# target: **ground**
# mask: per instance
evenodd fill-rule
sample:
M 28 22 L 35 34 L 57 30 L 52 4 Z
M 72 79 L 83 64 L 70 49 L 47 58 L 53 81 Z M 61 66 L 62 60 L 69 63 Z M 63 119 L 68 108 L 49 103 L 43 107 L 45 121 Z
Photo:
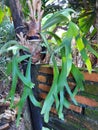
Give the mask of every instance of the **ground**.
M 9 87 L 8 85 L 5 89 L 4 85 L 5 86 L 3 82 L 0 82 L 0 130 L 25 130 L 24 120 L 22 117 L 21 119 L 19 127 L 16 127 L 16 123 L 17 109 L 10 109 L 10 101 L 6 101 L 6 103 L 4 103 L 4 99 L 6 99 L 6 97 L 8 94 L 10 88 Z M 14 103 L 15 102 L 16 104 L 19 100 L 19 93 L 17 92 L 15 99 Z

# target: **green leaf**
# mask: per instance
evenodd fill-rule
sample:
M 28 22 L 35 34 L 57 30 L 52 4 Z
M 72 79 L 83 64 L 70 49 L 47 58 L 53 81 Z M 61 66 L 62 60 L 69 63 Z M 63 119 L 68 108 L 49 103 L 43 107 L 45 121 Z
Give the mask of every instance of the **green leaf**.
M 39 104 L 38 103 L 34 97 L 32 91 L 32 89 L 27 86 L 29 85 L 24 85 L 24 89 L 22 95 L 18 104 L 17 103 L 18 111 L 17 121 L 17 125 L 18 127 L 19 123 L 22 111 L 24 104 L 28 96 L 30 97 L 31 101 L 34 101 L 32 102 L 36 105 L 41 105 Z M 30 74 L 31 70 L 30 72 L 31 68 L 31 57 L 28 62 L 28 64 L 26 70 L 26 78 L 30 83 L 31 81 L 31 72 Z M 24 81 L 23 83 L 25 84 Z
M 81 37 L 77 36 L 76 39 L 77 47 L 80 53 L 82 50 L 84 50 L 85 46 L 83 42 Z
M 62 22 L 66 22 L 66 23 L 71 20 L 71 15 L 69 14 L 75 12 L 71 9 L 65 9 L 61 11 L 59 11 L 55 13 L 49 18 L 48 19 L 45 23 L 42 28 L 42 30 L 44 30 L 54 25 L 55 24 L 61 23 Z
M 19 56 L 19 58 L 17 60 L 18 64 L 19 63 L 30 57 L 32 55 L 21 55 L 23 56 Z
M 49 31 L 46 31 L 43 33 L 48 34 L 55 38 L 55 39 L 59 46 L 61 43 L 61 38 L 54 33 Z
M 75 89 L 73 93 L 74 97 L 78 92 L 79 91 L 83 91 L 84 89 L 84 83 L 83 85 L 84 80 L 84 76 L 83 75 L 78 68 L 79 67 L 76 67 L 73 63 L 72 67 L 71 72 L 73 76 L 74 80 L 75 78 L 76 84 Z
M 7 50 L 10 46 L 15 45 L 20 43 L 16 42 L 18 41 L 12 40 L 8 42 L 2 46 L 0 50 L 0 54 L 5 53 L 3 52 L 8 52 L 8 50 Z
M 5 15 L 3 10 L 0 8 L 0 24 L 2 22 Z
M 77 36 L 78 34 L 79 36 L 79 31 L 80 31 L 78 26 L 74 23 L 71 21 L 70 20 L 68 27 L 68 31 L 66 33 L 66 37 L 70 37 L 68 38 L 72 37 L 72 38 Z
M 92 67 L 90 59 L 87 54 L 87 53 L 85 49 L 85 44 L 83 42 L 82 38 L 78 37 L 76 39 L 77 47 L 79 51 L 80 52 L 83 59 L 86 65 L 89 72 L 90 74 L 92 70 Z
M 69 108 L 70 106 L 70 105 L 69 101 L 65 98 L 64 97 L 64 102 L 63 103 L 66 108 Z
M 85 50 L 84 48 L 81 52 L 80 52 L 83 59 L 86 65 L 89 72 L 90 74 L 92 70 L 92 67 L 90 59 L 87 55 L 86 51 Z
M 49 112 L 54 102 L 56 96 L 56 99 L 57 99 L 57 83 L 58 79 L 59 72 L 56 61 L 55 60 L 53 56 L 53 70 L 54 74 L 53 81 L 51 88 L 44 102 L 42 109 L 41 114 L 44 114 L 44 118 L 45 122 L 48 122 L 49 118 Z M 60 105 L 59 104 L 58 100 L 57 100 L 56 100 L 56 105 L 57 104 L 56 106 Z
M 16 57 L 13 57 L 12 62 L 12 82 L 11 89 L 9 93 L 8 98 L 11 98 L 11 103 L 10 107 L 13 107 L 14 106 L 13 102 L 14 104 L 14 99 L 16 87 L 18 78 L 16 71 L 17 71 L 16 64 L 17 64 L 15 58 Z
M 48 112 L 50 111 L 52 106 L 54 102 L 54 98 L 56 94 L 57 85 L 56 80 L 54 80 L 50 90 L 44 102 L 42 109 L 41 114 L 44 114 L 45 123 L 46 122 L 50 121 L 49 120 L 49 115 L 46 113 L 50 113 Z
M 84 11 L 84 16 L 82 15 L 80 19 L 79 17 L 79 23 L 80 29 L 84 32 L 82 33 L 86 33 L 85 34 L 89 32 L 90 28 L 94 23 L 95 19 L 96 16 L 94 15 L 96 15 L 95 12 L 89 12 L 91 13 L 85 12 Z
M 64 20 L 65 19 L 64 16 L 60 15 L 59 17 L 55 16 L 53 16 L 49 19 L 47 20 L 42 29 L 43 30 L 44 30 L 52 26 L 61 22 L 62 22 L 62 18 Z M 66 20 L 67 22 L 67 19 Z
M 18 52 L 16 51 L 19 51 L 21 49 L 26 51 L 29 52 L 29 49 L 21 45 L 16 41 L 15 40 L 11 40 L 5 44 L 4 43 L 4 47 L 3 45 L 0 50 L 0 54 L 10 51 L 12 51 L 14 55 Z
M 66 73 L 66 78 L 69 74 L 71 69 L 72 63 L 72 58 L 71 49 L 71 45 L 72 37 L 69 38 L 65 37 L 62 43 L 63 44 L 65 44 L 65 53 L 64 51 L 63 53 L 64 49 L 60 50 L 63 52 L 61 52 L 62 54 L 62 58 L 64 59 L 61 59 L 65 61 L 61 61 L 64 62 L 65 65 L 64 66 L 66 69 L 64 72 Z M 61 66 L 63 67 L 63 65 Z
M 30 56 L 28 63 L 26 71 L 26 77 L 31 83 L 31 58 Z
M 60 104 L 58 112 L 59 118 L 63 120 L 64 119 L 63 110 L 64 98 L 64 89 L 61 89 L 60 92 Z
M 83 38 L 83 42 L 88 50 L 89 51 L 93 54 L 98 58 L 98 53 L 93 49 L 89 43 L 86 38 Z
M 9 41 L 5 44 L 3 45 L 5 46 L 1 47 L 1 49 L 5 49 L 13 45 L 18 45 L 19 43 L 15 40 L 11 40 Z
M 44 114 L 44 121 L 47 122 L 49 121 L 49 113 L 54 101 L 53 92 L 54 91 L 49 91 L 49 93 L 46 98 L 43 105 L 41 112 L 41 114 Z M 52 90 L 55 90 L 53 88 L 55 87 L 52 85 Z
M 18 67 L 17 68 L 17 72 L 16 72 L 18 76 L 24 84 L 30 88 L 33 88 L 34 86 L 35 85 L 31 82 L 25 77 L 24 76 L 20 71 Z
M 29 52 L 29 49 L 24 46 L 20 45 L 15 45 L 10 47 L 6 50 L 9 51 L 11 51 L 11 49 L 14 55 L 18 53 L 17 52 L 21 49 L 26 51 Z
M 67 80 L 65 80 L 65 83 L 66 87 L 65 85 L 66 90 L 68 93 L 71 99 L 74 103 L 76 105 L 77 105 L 77 101 L 75 100 L 74 95 L 71 91 L 71 90 L 68 84 Z
M 49 53 L 50 55 L 51 53 L 51 49 L 48 42 L 46 36 L 45 38 L 46 34 L 45 33 L 41 33 L 41 36 L 44 42 Z
M 18 104 L 17 103 L 18 110 L 18 114 L 16 122 L 16 125 L 19 126 L 20 120 L 21 115 L 23 107 L 28 96 L 30 92 L 30 87 L 28 90 L 28 87 L 24 86 L 24 89 L 22 95 Z
M 68 84 L 67 79 L 68 76 L 71 70 L 72 66 L 72 60 L 71 49 L 71 45 L 72 37 L 69 38 L 65 37 L 62 44 L 65 44 L 65 48 L 64 46 L 61 50 L 62 63 L 62 67 L 60 75 L 59 73 L 58 86 L 58 92 L 62 93 L 60 94 L 61 105 L 60 103 L 61 109 L 60 107 L 61 110 L 60 109 L 59 113 L 61 116 L 62 117 L 63 117 L 62 114 L 62 112 L 61 112 L 63 106 L 62 105 L 62 101 L 63 103 L 64 101 L 64 95 L 61 95 L 64 94 L 60 91 L 65 89 L 64 88 L 65 86 L 66 90 L 68 93 L 70 97 L 75 104 L 77 104 L 76 100 L 75 100 L 73 95 Z M 69 102 L 65 103 L 66 104 Z M 62 100 L 63 98 L 63 101 Z M 64 103 L 63 104 L 64 106 Z
M 29 96 L 29 97 L 31 101 L 36 107 L 40 107 L 41 109 L 42 106 L 40 102 L 38 102 L 34 96 L 32 90 Z
M 12 61 L 7 64 L 6 74 L 9 75 L 11 74 L 12 70 Z

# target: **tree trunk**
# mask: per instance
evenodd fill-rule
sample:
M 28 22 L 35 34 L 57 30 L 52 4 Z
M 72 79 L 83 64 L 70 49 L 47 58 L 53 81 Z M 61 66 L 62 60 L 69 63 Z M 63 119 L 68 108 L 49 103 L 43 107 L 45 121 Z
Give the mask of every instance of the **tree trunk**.
M 97 45 L 98 43 L 98 0 L 96 0 L 96 22 L 97 34 Z
M 23 19 L 22 21 L 23 17 L 21 9 L 21 6 L 19 2 L 19 0 L 9 0 L 9 3 L 12 14 L 13 21 L 15 30 L 15 32 L 19 34 L 20 32 L 24 32 L 24 28 Z
M 96 0 L 96 22 L 97 34 L 97 38 L 96 39 L 98 45 L 98 0 Z M 98 58 L 97 60 L 96 67 L 98 67 Z

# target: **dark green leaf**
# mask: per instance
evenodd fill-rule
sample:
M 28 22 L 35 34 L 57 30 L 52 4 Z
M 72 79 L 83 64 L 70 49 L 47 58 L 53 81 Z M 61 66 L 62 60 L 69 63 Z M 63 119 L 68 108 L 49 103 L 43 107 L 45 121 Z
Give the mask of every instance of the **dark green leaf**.
M 76 82 L 75 91 L 74 89 L 73 95 L 75 96 L 78 92 L 79 91 L 83 91 L 84 89 L 84 83 L 83 85 L 84 80 L 84 76 L 83 75 L 75 65 L 73 63 L 71 72 Z
M 10 99 L 11 97 L 11 105 L 9 106 L 13 107 L 14 106 L 13 102 L 14 104 L 14 99 L 16 87 L 18 78 L 16 71 L 17 71 L 16 65 L 17 65 L 15 58 L 15 55 L 12 60 L 12 83 L 10 92 L 8 96 Z
M 61 43 L 61 38 L 54 33 L 52 32 L 47 31 L 43 33 L 48 34 L 52 36 L 53 36 L 58 44 L 59 46 Z
M 25 77 L 24 76 L 20 71 L 18 67 L 17 68 L 17 74 L 18 76 L 24 84 L 30 88 L 33 88 L 34 86 L 35 85 L 31 82 Z
M 9 75 L 12 73 L 12 61 L 7 64 L 6 74 Z

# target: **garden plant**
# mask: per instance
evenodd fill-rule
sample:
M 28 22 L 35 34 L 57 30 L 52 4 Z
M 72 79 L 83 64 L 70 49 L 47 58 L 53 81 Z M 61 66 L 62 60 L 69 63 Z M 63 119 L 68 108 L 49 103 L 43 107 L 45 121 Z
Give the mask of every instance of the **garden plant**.
M 51 67 L 53 67 L 53 81 L 49 92 L 43 104 L 41 102 L 37 101 L 34 95 L 32 88 L 36 86 L 35 85 L 31 80 L 31 65 L 37 63 L 32 62 L 33 60 L 32 59 L 36 56 L 32 53 L 31 46 L 35 47 L 32 45 L 31 41 L 27 39 L 22 34 L 18 34 L 18 40 L 8 40 L 0 49 L 0 56 L 3 56 L 5 54 L 9 55 L 10 53 L 10 59 L 7 63 L 7 73 L 8 77 L 10 75 L 12 79 L 11 88 L 11 89 L 7 98 L 7 100 L 10 99 L 11 103 L 11 108 L 16 107 L 18 107 L 17 126 L 19 122 L 24 105 L 27 98 L 28 97 L 29 97 L 32 103 L 36 106 L 41 108 L 41 112 L 44 116 L 44 121 L 47 122 L 49 121 L 49 113 L 53 104 L 55 104 L 58 117 L 61 119 L 64 119 L 63 110 L 64 107 L 69 108 L 69 107 L 72 102 L 76 105 L 78 105 L 77 100 L 76 102 L 75 96 L 78 92 L 79 91 L 83 91 L 84 89 L 84 79 L 83 75 L 80 70 L 75 64 L 73 60 L 73 50 L 72 46 L 74 41 L 75 44 L 74 47 L 78 52 L 80 54 L 83 61 L 89 73 L 93 72 L 92 71 L 92 66 L 89 55 L 88 56 L 89 52 L 93 54 L 94 56 L 98 58 L 98 54 L 92 47 L 89 40 L 86 38 L 86 34 L 82 28 L 74 21 L 75 18 L 77 22 L 76 12 L 72 9 L 71 8 L 61 9 L 51 14 L 44 16 L 44 11 L 42 11 L 41 6 L 41 1 L 39 0 L 37 4 L 36 2 L 36 8 L 34 13 L 33 8 L 29 6 L 34 4 L 32 0 L 31 4 L 29 0 L 28 1 L 28 10 L 30 10 L 30 14 L 29 15 L 30 19 L 30 23 L 34 23 L 38 28 L 36 29 L 40 39 L 37 45 L 41 47 L 45 47 L 47 51 L 43 52 L 40 52 L 40 54 L 46 53 L 46 55 L 49 54 L 50 58 Z M 14 100 L 16 88 L 18 81 L 19 78 L 22 81 L 23 85 L 23 91 L 19 101 L 18 104 L 14 105 Z M 71 73 L 76 83 L 75 89 L 72 92 L 68 83 L 68 77 Z M 61 37 L 57 34 L 52 31 L 59 26 L 60 27 L 66 27 Z M 22 64 L 25 60 L 27 64 L 26 73 L 24 74 L 21 68 L 22 68 Z M 57 55 L 61 60 L 61 65 L 60 63 L 61 70 L 59 69 L 58 62 L 56 59 Z M 70 98 L 70 100 L 66 98 L 65 91 L 67 92 Z M 22 51 L 27 52 L 21 55 L 20 52 Z M 34 38 L 33 43 L 34 41 L 36 45 L 36 41 Z M 36 11 L 38 11 L 38 13 L 36 16 Z M 30 34 L 31 37 L 34 34 Z M 51 39 L 48 38 L 51 37 Z M 28 32 L 27 35 L 28 37 Z

